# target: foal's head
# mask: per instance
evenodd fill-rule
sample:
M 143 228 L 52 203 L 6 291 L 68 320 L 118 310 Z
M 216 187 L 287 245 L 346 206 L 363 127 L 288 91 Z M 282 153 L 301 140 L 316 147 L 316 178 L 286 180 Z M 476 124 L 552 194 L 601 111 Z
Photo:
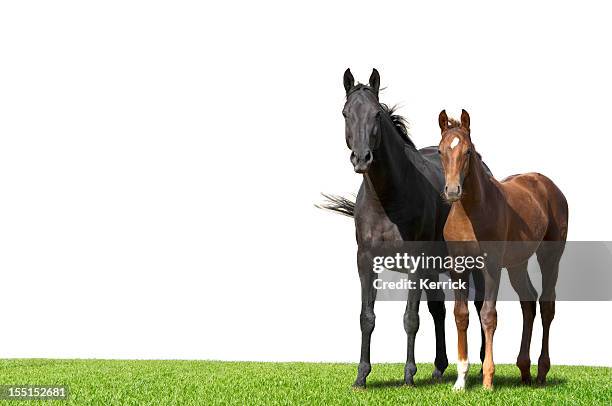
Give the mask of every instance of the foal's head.
M 344 72 L 344 87 L 346 91 L 347 100 L 342 111 L 346 125 L 345 135 L 347 146 L 352 150 L 350 159 L 356 173 L 366 173 L 373 160 L 373 152 L 380 143 L 380 118 L 381 108 L 378 99 L 380 77 L 377 70 L 373 69 L 368 85 L 356 84 L 349 68 Z
M 439 123 L 442 134 L 442 138 L 439 144 L 438 151 L 444 170 L 446 184 L 444 190 L 444 196 L 448 201 L 453 202 L 458 200 L 462 197 L 464 180 L 468 173 L 470 159 L 473 152 L 473 146 L 470 136 L 470 118 L 468 112 L 462 109 L 461 119 L 460 123 L 455 120 L 449 120 L 444 109 L 439 115 Z

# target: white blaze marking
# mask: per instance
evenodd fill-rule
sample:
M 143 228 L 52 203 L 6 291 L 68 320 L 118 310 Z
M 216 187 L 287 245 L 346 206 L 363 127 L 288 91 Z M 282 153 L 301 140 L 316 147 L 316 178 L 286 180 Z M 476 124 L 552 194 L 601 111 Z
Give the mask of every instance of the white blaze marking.
M 455 137 L 451 143 L 450 146 L 451 150 L 452 149 L 459 144 L 460 141 L 458 137 Z
M 467 359 L 465 360 L 458 360 L 457 365 L 457 379 L 454 385 L 453 390 L 462 390 L 465 388 L 466 380 L 469 368 L 469 363 Z

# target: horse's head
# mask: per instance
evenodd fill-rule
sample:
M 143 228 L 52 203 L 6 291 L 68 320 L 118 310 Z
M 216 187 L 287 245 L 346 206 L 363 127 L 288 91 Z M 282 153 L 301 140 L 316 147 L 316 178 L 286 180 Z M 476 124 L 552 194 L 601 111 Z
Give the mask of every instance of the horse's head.
M 380 77 L 377 70 L 373 69 L 368 85 L 360 84 L 355 85 L 354 79 L 349 69 L 344 72 L 344 85 L 347 99 L 342 111 L 346 124 L 346 131 L 345 135 L 347 146 L 352 150 L 350 159 L 356 173 L 366 173 L 372 163 L 374 151 L 380 143 L 380 118 L 381 108 L 378 99 Z
M 439 115 L 439 123 L 442 134 L 442 138 L 439 144 L 438 152 L 443 166 L 446 184 L 444 190 L 444 196 L 447 201 L 452 202 L 461 199 L 463 191 L 463 182 L 468 173 L 470 157 L 473 152 L 473 146 L 470 136 L 470 118 L 468 112 L 462 109 L 461 119 L 460 123 L 455 120 L 449 120 L 444 109 Z

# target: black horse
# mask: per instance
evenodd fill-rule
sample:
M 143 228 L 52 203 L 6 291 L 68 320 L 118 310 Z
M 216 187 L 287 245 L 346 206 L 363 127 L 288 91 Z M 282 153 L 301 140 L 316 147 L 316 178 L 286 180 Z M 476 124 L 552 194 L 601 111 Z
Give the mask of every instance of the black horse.
M 346 103 L 342 112 L 346 122 L 346 142 L 351 151 L 350 159 L 357 173 L 364 175 L 355 203 L 338 196 L 326 196 L 328 200 L 321 207 L 354 217 L 358 247 L 357 261 L 360 280 L 362 304 L 360 318 L 362 336 L 361 355 L 355 387 L 365 387 L 367 377 L 371 370 L 370 355 L 370 342 L 375 323 L 374 305 L 377 291 L 372 285 L 377 276 L 372 270 L 372 244 L 377 242 L 426 241 L 443 241 L 443 230 L 450 207 L 441 197 L 445 182 L 437 147 L 429 147 L 418 150 L 409 138 L 404 119 L 387 106 L 379 102 L 380 75 L 374 68 L 368 85 L 355 83 L 349 68 L 344 74 L 344 87 L 346 91 Z M 426 290 L 429 310 L 433 317 L 435 325 L 436 349 L 433 378 L 439 381 L 448 365 L 445 341 L 445 313 L 444 294 L 440 291 Z M 419 309 L 421 290 L 413 289 L 409 291 L 404 318 L 404 327 L 407 334 L 407 357 L 404 380 L 406 385 L 414 385 L 414 376 L 417 370 L 414 357 L 415 337 L 419 327 Z

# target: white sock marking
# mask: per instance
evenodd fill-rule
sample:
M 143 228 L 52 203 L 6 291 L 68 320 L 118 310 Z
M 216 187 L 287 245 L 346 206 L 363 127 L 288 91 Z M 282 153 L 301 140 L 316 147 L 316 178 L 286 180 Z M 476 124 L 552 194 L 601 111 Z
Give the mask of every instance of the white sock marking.
M 465 389 L 466 380 L 469 369 L 469 363 L 467 359 L 465 360 L 458 360 L 457 365 L 457 379 L 454 385 L 453 390 L 461 390 Z

